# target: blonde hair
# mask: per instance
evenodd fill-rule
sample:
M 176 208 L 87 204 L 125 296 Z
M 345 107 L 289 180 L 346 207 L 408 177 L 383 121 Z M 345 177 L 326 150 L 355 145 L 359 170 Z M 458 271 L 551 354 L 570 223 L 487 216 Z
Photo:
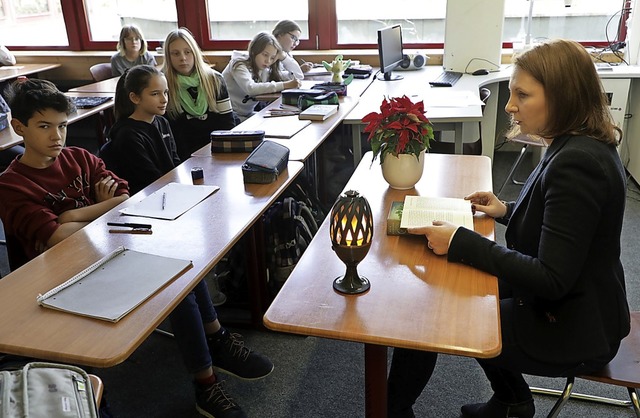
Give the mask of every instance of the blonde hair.
M 204 89 L 207 99 L 209 109 L 217 109 L 216 101 L 220 90 L 220 77 L 216 76 L 216 72 L 210 67 L 197 43 L 187 28 L 182 27 L 172 31 L 168 34 L 164 43 L 164 63 L 162 69 L 166 77 L 168 85 L 170 99 L 167 107 L 167 111 L 170 118 L 176 118 L 184 112 L 179 99 L 179 93 L 178 74 L 171 64 L 170 49 L 171 43 L 179 39 L 184 40 L 192 51 L 194 58 L 194 71 L 198 74 L 200 81 L 200 87 Z
M 126 38 L 133 34 L 141 40 L 141 48 L 139 52 L 140 56 L 144 55 L 147 51 L 147 43 L 141 31 L 137 26 L 132 24 L 127 24 L 129 25 L 124 25 L 121 29 L 117 46 L 117 50 L 121 55 L 125 55 L 126 51 L 125 42 L 125 38 Z
M 514 62 L 514 71 L 524 71 L 543 85 L 548 111 L 548 124 L 540 134 L 541 137 L 552 138 L 565 134 L 589 136 L 608 144 L 619 144 L 622 139 L 622 130 L 614 123 L 608 108 L 608 101 L 591 56 L 582 45 L 574 41 L 561 39 L 557 39 L 539 45 L 515 57 Z M 516 133 L 517 129 L 512 129 L 511 134 Z

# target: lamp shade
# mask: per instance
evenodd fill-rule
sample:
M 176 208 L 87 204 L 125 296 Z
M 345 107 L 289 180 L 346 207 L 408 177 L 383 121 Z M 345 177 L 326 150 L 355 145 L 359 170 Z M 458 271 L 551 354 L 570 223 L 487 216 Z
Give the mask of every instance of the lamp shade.
M 338 198 L 331 211 L 330 235 L 332 244 L 337 245 L 355 247 L 370 245 L 373 235 L 373 221 L 371 213 L 371 209 L 367 200 L 356 191 L 350 190 Z
M 370 288 L 370 283 L 366 278 L 359 275 L 357 271 L 357 264 L 365 257 L 369 250 L 373 236 L 373 221 L 370 207 L 368 201 L 356 191 L 350 190 L 338 198 L 332 209 L 330 217 L 330 236 L 333 249 L 347 267 L 345 275 L 335 279 L 333 286 L 338 292 L 349 294 L 363 293 Z

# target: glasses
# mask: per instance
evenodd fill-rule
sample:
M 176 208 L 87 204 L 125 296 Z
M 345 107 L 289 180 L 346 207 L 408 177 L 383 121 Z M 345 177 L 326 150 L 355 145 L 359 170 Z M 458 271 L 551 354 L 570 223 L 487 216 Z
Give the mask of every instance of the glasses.
M 298 44 L 300 43 L 300 39 L 296 36 L 291 33 L 288 33 L 288 34 L 291 38 L 294 43 L 294 44 Z

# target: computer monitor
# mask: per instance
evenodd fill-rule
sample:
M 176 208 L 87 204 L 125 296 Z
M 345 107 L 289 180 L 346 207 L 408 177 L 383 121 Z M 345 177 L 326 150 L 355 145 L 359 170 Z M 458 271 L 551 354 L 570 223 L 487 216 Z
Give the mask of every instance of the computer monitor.
M 400 25 L 393 25 L 378 30 L 378 46 L 380 66 L 380 72 L 377 77 L 380 80 L 389 81 L 402 79 L 404 77 L 391 73 L 395 68 L 399 66 L 403 59 L 402 31 Z

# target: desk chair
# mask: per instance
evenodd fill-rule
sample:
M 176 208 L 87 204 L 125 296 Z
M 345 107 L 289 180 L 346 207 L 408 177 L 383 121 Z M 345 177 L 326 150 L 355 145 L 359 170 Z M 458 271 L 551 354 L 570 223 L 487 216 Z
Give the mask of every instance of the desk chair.
M 96 404 L 99 409 L 102 396 L 104 390 L 104 386 L 102 380 L 97 376 L 92 374 L 88 374 L 91 384 L 93 393 L 96 403 Z
M 434 141 L 431 142 L 429 152 L 444 154 L 455 154 L 455 143 L 443 142 L 440 140 L 441 132 L 434 132 Z M 479 138 L 474 142 L 463 143 L 463 154 L 472 155 L 482 155 L 482 139 L 481 135 L 482 129 L 480 121 L 479 126 Z M 480 88 L 479 95 L 482 102 L 482 111 L 484 114 L 484 109 L 492 92 L 487 88 Z
M 111 63 L 99 63 L 91 66 L 89 70 L 91 74 L 94 81 L 97 82 L 105 80 L 113 77 Z
M 626 387 L 630 397 L 630 401 L 619 400 L 590 395 L 572 394 L 575 376 L 568 377 L 563 391 L 537 388 L 531 387 L 533 393 L 552 395 L 561 395 L 549 414 L 547 418 L 556 418 L 561 410 L 568 401 L 570 397 L 613 405 L 627 407 L 632 406 L 637 418 L 640 418 L 640 403 L 637 391 L 640 387 L 640 312 L 631 312 L 631 330 L 628 336 L 623 339 L 618 352 L 614 359 L 601 370 L 588 375 L 580 375 L 579 378 L 619 386 Z
M 498 191 L 497 196 L 499 197 L 503 189 L 510 180 L 514 184 L 519 185 L 523 185 L 524 181 L 515 180 L 514 175 L 515 171 L 517 170 L 523 159 L 529 146 L 543 147 L 544 145 L 539 137 L 535 136 L 525 135 L 521 135 L 509 140 L 515 143 L 522 144 L 522 148 L 517 158 L 508 173 L 503 183 Z

